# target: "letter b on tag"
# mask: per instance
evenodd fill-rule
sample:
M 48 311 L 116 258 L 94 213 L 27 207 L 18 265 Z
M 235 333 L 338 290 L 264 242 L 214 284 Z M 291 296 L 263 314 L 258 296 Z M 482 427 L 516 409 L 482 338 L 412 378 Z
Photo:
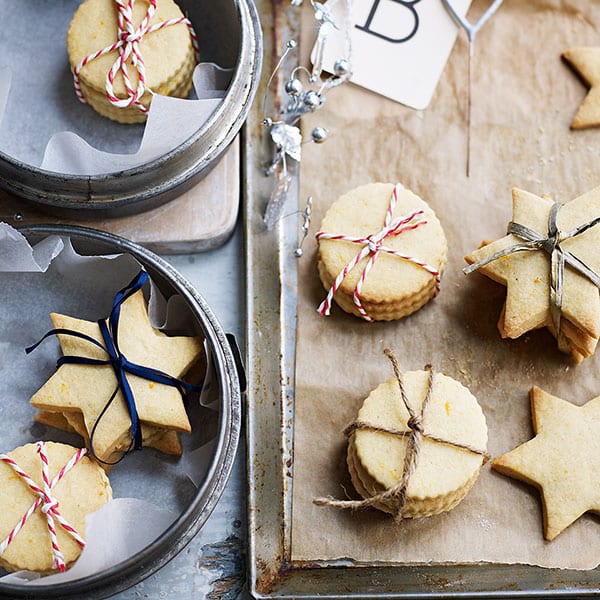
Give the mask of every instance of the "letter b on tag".
M 419 17 L 415 6 L 422 0 L 373 0 L 368 16 L 364 25 L 356 25 L 356 28 L 369 34 L 392 43 L 401 43 L 406 42 L 415 36 L 419 27 Z

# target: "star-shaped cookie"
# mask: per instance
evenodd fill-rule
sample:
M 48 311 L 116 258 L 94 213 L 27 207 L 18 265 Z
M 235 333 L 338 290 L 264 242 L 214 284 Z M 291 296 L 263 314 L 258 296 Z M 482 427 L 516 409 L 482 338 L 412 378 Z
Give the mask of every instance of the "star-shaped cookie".
M 498 324 L 502 337 L 516 338 L 533 329 L 548 327 L 553 334 L 557 335 L 552 320 L 550 296 L 551 266 L 550 254 L 541 250 L 516 252 L 495 260 L 480 268 L 480 272 L 507 287 L 506 302 Z M 598 288 L 588 279 L 567 265 L 564 270 L 562 316 L 558 340 L 560 349 L 571 354 L 576 362 L 592 354 L 600 336 L 600 296 Z M 548 220 L 553 201 L 519 189 L 513 189 L 513 222 L 528 227 L 544 237 L 548 237 Z M 600 187 L 560 206 L 556 222 L 561 232 L 569 231 L 600 216 Z M 596 273 L 600 273 L 600 223 L 577 236 L 562 241 L 561 246 L 581 260 Z M 465 260 L 470 264 L 478 262 L 500 251 L 522 242 L 520 238 L 510 234 L 484 246 L 466 256 Z
M 40 410 L 64 413 L 77 412 L 82 413 L 88 435 L 97 424 L 93 439 L 94 454 L 101 460 L 109 461 L 115 453 L 124 450 L 129 446 L 131 420 L 121 390 L 99 421 L 100 415 L 117 386 L 117 380 L 112 366 L 63 364 L 49 380 L 31 397 L 31 404 Z M 122 353 L 130 361 L 142 366 L 160 370 L 179 379 L 203 353 L 201 337 L 170 337 L 155 329 L 150 322 L 143 294 L 140 289 L 122 304 L 118 332 L 118 342 Z M 140 420 L 144 424 L 166 430 L 190 432 L 190 426 L 181 394 L 177 388 L 154 382 L 128 373 L 127 378 L 132 390 Z M 102 350 L 91 343 L 72 336 L 58 334 L 63 355 L 80 356 L 104 360 L 107 356 Z M 99 324 L 53 313 L 51 317 L 55 328 L 62 328 L 83 333 L 99 341 L 102 340 Z
M 590 47 L 583 47 L 567 50 L 562 55 L 563 58 L 583 80 L 590 89 L 588 94 L 579 108 L 571 124 L 572 129 L 579 129 L 600 126 L 600 48 Z
M 492 467 L 497 471 L 535 486 L 541 491 L 543 507 L 544 536 L 548 541 L 553 539 L 586 512 L 600 513 L 600 395 L 581 406 L 577 406 L 547 393 L 536 387 L 531 390 L 532 419 L 535 437 L 502 456 L 492 461 Z

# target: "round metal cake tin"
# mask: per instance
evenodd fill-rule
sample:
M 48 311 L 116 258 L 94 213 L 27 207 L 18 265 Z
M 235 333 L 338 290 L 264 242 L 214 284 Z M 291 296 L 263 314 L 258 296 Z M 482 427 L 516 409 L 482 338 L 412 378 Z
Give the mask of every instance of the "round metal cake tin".
M 163 534 L 141 552 L 109 569 L 94 575 L 63 584 L 30 586 L 0 584 L 0 599 L 48 598 L 66 600 L 80 598 L 93 599 L 111 596 L 139 582 L 158 570 L 179 553 L 191 540 L 205 523 L 219 500 L 230 475 L 240 437 L 241 423 L 241 399 L 240 382 L 234 354 L 223 330 L 204 299 L 185 278 L 160 257 L 132 242 L 112 234 L 75 226 L 35 225 L 18 229 L 32 244 L 50 235 L 68 236 L 77 251 L 86 255 L 125 253 L 132 255 L 147 269 L 152 279 L 166 297 L 177 293 L 183 297 L 203 330 L 212 358 L 219 387 L 220 411 L 217 439 L 213 456 L 203 483 L 189 505 Z
M 91 176 L 67 175 L 40 169 L 0 152 L 0 186 L 10 193 L 35 203 L 47 212 L 72 218 L 107 217 L 133 214 L 154 208 L 189 189 L 210 171 L 238 133 L 245 120 L 259 83 L 262 60 L 262 36 L 257 10 L 252 0 L 180 0 L 181 8 L 187 12 L 197 28 L 204 28 L 205 37 L 212 38 L 211 43 L 226 49 L 217 51 L 233 54 L 237 58 L 230 85 L 223 101 L 200 129 L 179 146 L 155 160 L 139 167 L 109 174 Z

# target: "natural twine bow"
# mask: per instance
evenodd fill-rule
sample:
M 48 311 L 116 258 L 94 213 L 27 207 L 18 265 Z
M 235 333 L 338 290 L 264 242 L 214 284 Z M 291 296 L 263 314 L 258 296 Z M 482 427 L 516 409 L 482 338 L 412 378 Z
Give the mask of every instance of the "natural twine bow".
M 355 421 L 345 429 L 344 433 L 348 438 L 358 430 L 365 430 L 375 432 L 381 432 L 396 436 L 408 438 L 401 479 L 397 484 L 390 488 L 369 498 L 361 500 L 337 500 L 330 497 L 313 499 L 313 503 L 319 506 L 327 506 L 336 508 L 357 510 L 372 507 L 390 500 L 393 501 L 388 506 L 393 509 L 394 518 L 398 522 L 402 521 L 404 517 L 403 512 L 407 498 L 407 491 L 410 480 L 417 467 L 423 438 L 429 439 L 436 442 L 453 446 L 481 456 L 487 461 L 489 457 L 487 452 L 469 445 L 443 439 L 426 431 L 423 420 L 424 413 L 433 395 L 435 374 L 430 365 L 426 366 L 428 373 L 427 392 L 420 411 L 416 412 L 410 404 L 406 394 L 398 360 L 391 350 L 385 348 L 384 352 L 391 362 L 398 385 L 402 402 L 409 415 L 407 422 L 407 430 L 398 430 L 368 423 L 363 421 Z
M 468 274 L 498 259 L 517 252 L 542 250 L 549 254 L 551 259 L 550 280 L 550 302 L 551 318 L 558 337 L 560 330 L 564 288 L 564 278 L 565 262 L 600 289 L 600 276 L 587 266 L 584 262 L 562 247 L 561 243 L 581 234 L 600 223 L 600 217 L 566 232 L 561 232 L 557 225 L 557 216 L 561 205 L 555 202 L 550 210 L 548 221 L 548 232 L 546 237 L 527 227 L 511 221 L 508 226 L 507 233 L 522 239 L 524 243 L 516 244 L 495 253 L 484 259 L 464 268 L 463 273 Z
M 83 58 L 73 71 L 74 85 L 76 94 L 81 102 L 87 103 L 80 85 L 80 72 L 85 65 L 99 57 L 118 49 L 118 56 L 107 74 L 105 84 L 106 93 L 109 100 L 114 106 L 122 108 L 134 106 L 144 113 L 148 113 L 148 109 L 141 103 L 141 99 L 146 89 L 146 76 L 144 59 L 140 49 L 140 44 L 144 37 L 151 33 L 170 26 L 182 23 L 188 26 L 197 61 L 199 52 L 197 37 L 190 21 L 186 18 L 182 17 L 161 21 L 153 25 L 149 24 L 157 8 L 157 0 L 147 0 L 148 6 L 146 13 L 139 26 L 135 28 L 133 22 L 133 7 L 136 0 L 115 0 L 117 11 L 117 39 L 114 43 Z M 115 77 L 121 71 L 127 94 L 126 98 L 120 98 L 116 96 L 113 85 Z M 138 82 L 135 88 L 130 78 L 127 63 L 130 58 L 133 66 L 138 71 Z
M 46 518 L 48 531 L 50 536 L 53 560 L 53 567 L 61 572 L 65 571 L 66 566 L 64 556 L 58 544 L 55 520 L 60 524 L 64 531 L 68 534 L 83 548 L 85 545 L 85 541 L 60 513 L 58 500 L 52 496 L 51 491 L 57 484 L 83 457 L 86 453 L 85 449 L 78 450 L 68 462 L 62 468 L 52 480 L 49 479 L 48 460 L 44 442 L 37 442 L 37 450 L 41 462 L 43 487 L 41 489 L 35 482 L 12 458 L 5 454 L 0 454 L 0 461 L 8 465 L 27 485 L 37 498 L 21 519 L 0 545 L 0 556 L 25 525 L 33 513 L 40 507 Z
M 340 240 L 352 242 L 364 245 L 360 252 L 347 264 L 337 276 L 324 300 L 317 309 L 321 316 L 329 316 L 331 309 L 333 297 L 350 271 L 365 257 L 369 258 L 360 276 L 353 294 L 353 301 L 362 318 L 370 322 L 374 320 L 368 313 L 362 304 L 361 295 L 364 283 L 378 256 L 382 252 L 391 254 L 418 266 L 430 273 L 436 279 L 436 295 L 439 290 L 440 278 L 439 270 L 411 256 L 384 245 L 384 240 L 389 237 L 397 236 L 406 231 L 413 230 L 429 222 L 422 217 L 425 211 L 417 210 L 408 215 L 400 216 L 393 220 L 393 214 L 398 198 L 398 193 L 402 188 L 401 184 L 396 184 L 387 209 L 383 228 L 379 231 L 365 237 L 357 237 L 341 234 L 332 234 L 321 231 L 316 234 L 316 240 Z

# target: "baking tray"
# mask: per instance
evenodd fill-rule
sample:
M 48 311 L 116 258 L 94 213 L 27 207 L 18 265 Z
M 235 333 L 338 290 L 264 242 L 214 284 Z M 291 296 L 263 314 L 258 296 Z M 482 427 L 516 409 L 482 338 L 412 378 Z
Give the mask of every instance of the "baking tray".
M 246 131 L 245 159 L 247 180 L 245 212 L 247 286 L 247 335 L 248 403 L 247 418 L 249 553 L 249 589 L 254 598 L 491 598 L 520 598 L 583 597 L 600 595 L 600 569 L 585 571 L 549 569 L 524 565 L 478 564 L 432 564 L 412 566 L 355 563 L 351 561 L 305 563 L 291 562 L 291 500 L 293 480 L 293 427 L 297 278 L 297 260 L 294 256 L 298 233 L 298 199 L 297 180 L 292 186 L 280 219 L 272 230 L 266 230 L 262 218 L 273 181 L 264 176 L 263 164 L 270 155 L 262 122 L 262 103 L 256 102 L 250 113 Z M 286 0 L 259 0 L 257 4 L 262 20 L 265 52 L 261 94 L 285 41 L 299 38 L 299 11 L 291 9 Z M 276 77 L 271 89 L 278 89 L 281 83 Z

